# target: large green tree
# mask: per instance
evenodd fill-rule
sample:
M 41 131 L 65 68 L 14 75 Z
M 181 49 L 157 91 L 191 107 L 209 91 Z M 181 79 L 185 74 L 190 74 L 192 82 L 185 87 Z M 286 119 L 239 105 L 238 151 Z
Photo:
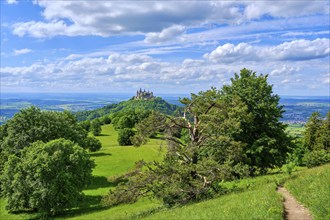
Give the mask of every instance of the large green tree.
M 330 160 L 330 110 L 324 120 L 323 120 L 320 114 L 317 112 L 312 113 L 311 117 L 310 117 L 305 126 L 305 130 L 303 140 L 305 153 L 303 158 L 303 162 L 306 166 L 311 167 L 318 166 L 322 164 L 328 163 Z
M 14 154 L 18 155 L 22 149 L 26 148 L 34 142 L 39 141 L 47 142 L 55 139 L 62 138 L 73 141 L 82 147 L 89 148 L 88 143 L 96 143 L 96 140 L 87 139 L 87 131 L 82 126 L 78 124 L 74 115 L 67 111 L 62 112 L 48 111 L 42 111 L 36 106 L 21 110 L 19 113 L 15 114 L 13 118 L 7 121 L 5 125 L 0 126 L 0 173 L 1 173 L 3 166 L 9 155 Z
M 273 93 L 272 86 L 267 81 L 269 75 L 258 75 L 251 70 L 246 69 L 242 69 L 239 74 L 235 74 L 234 78 L 231 79 L 231 85 L 225 85 L 222 89 L 222 95 L 229 98 L 237 96 L 245 103 L 252 117 L 252 121 L 241 121 L 241 125 L 242 133 L 235 136 L 235 140 L 246 144 L 245 151 L 247 158 L 246 163 L 255 168 L 264 171 L 268 168 L 280 165 L 284 163 L 286 158 L 287 153 L 291 150 L 291 141 L 285 132 L 286 125 L 279 121 L 282 117 L 284 111 L 282 106 L 279 103 L 280 97 Z
M 323 145 L 319 142 L 323 142 L 321 141 L 322 135 L 322 127 L 323 121 L 319 112 L 313 112 L 306 124 L 305 126 L 304 137 L 304 145 L 305 149 L 310 150 L 315 150 L 318 148 L 322 149 L 323 147 L 319 145 Z
M 5 165 L 4 171 L 1 177 L 2 194 L 7 200 L 7 204 L 6 209 L 10 211 L 32 210 L 36 210 L 40 212 L 45 212 L 50 215 L 56 214 L 67 208 L 74 207 L 82 197 L 82 189 L 90 182 L 92 175 L 92 169 L 94 166 L 94 162 L 90 160 L 90 157 L 86 151 L 71 141 L 63 139 L 59 139 L 44 143 L 40 141 L 34 143 L 29 147 L 24 149 L 19 157 L 15 155 L 11 155 Z

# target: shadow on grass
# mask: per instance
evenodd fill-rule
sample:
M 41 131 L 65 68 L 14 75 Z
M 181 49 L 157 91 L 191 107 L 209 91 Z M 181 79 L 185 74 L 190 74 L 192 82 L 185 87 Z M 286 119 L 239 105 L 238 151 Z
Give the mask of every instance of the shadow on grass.
M 106 153 L 101 152 L 97 153 L 93 153 L 89 155 L 92 157 L 96 157 L 105 156 L 112 156 L 112 154 L 110 153 Z
M 81 201 L 79 203 L 77 207 L 69 209 L 57 214 L 54 216 L 47 215 L 46 213 L 37 212 L 36 210 L 27 210 L 12 212 L 12 214 L 16 214 L 20 215 L 22 214 L 27 215 L 25 219 L 37 220 L 52 219 L 57 218 L 55 219 L 73 217 L 91 213 L 98 212 L 104 210 L 109 209 L 109 207 L 105 207 L 101 205 L 101 202 L 102 196 L 98 195 L 85 195 Z M 21 216 L 17 216 L 17 220 L 19 217 Z M 10 219 L 16 219 L 14 218 L 16 217 L 12 218 Z
M 100 134 L 97 136 L 109 136 L 111 135 L 105 134 Z
M 102 188 L 110 187 L 117 186 L 107 180 L 107 178 L 103 176 L 93 176 L 91 183 L 86 189 L 87 190 Z
M 109 208 L 110 207 L 105 207 L 101 205 L 101 202 L 102 196 L 98 195 L 97 196 L 87 195 L 88 196 L 84 196 L 83 200 L 81 202 L 78 206 L 78 207 L 66 211 L 58 215 L 56 215 L 56 218 L 65 218 L 83 215 L 85 214 L 89 214 L 94 212 L 98 212 Z

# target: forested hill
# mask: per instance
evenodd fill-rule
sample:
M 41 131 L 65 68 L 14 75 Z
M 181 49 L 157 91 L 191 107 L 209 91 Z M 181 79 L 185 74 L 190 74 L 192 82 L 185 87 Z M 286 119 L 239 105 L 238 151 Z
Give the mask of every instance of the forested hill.
M 172 115 L 176 112 L 181 111 L 179 110 L 183 108 L 182 107 L 175 105 L 169 103 L 159 97 L 155 97 L 157 98 L 149 99 L 145 99 L 136 100 L 132 99 L 118 103 L 114 104 L 111 104 L 95 110 L 83 111 L 78 112 L 74 113 L 78 120 L 78 121 L 91 120 L 111 113 L 115 113 L 120 111 L 124 109 L 127 110 L 155 110 L 165 114 Z

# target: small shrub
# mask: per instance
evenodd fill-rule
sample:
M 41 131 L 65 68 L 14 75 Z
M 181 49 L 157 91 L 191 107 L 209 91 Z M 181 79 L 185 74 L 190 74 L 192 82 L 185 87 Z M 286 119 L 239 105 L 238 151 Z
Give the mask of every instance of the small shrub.
M 92 153 L 93 152 L 97 151 L 101 149 L 102 145 L 100 141 L 94 137 L 87 137 L 85 141 L 84 146 L 85 149 L 89 149 Z
M 101 133 L 102 132 L 101 123 L 99 119 L 96 119 L 92 121 L 91 124 L 90 130 L 91 130 L 94 136 L 99 136 Z
M 282 171 L 287 174 L 290 175 L 291 175 L 294 170 L 295 170 L 296 164 L 294 162 L 290 162 L 282 166 Z
M 103 124 L 110 124 L 111 122 L 111 120 L 109 116 L 105 116 L 103 117 L 102 118 Z
M 303 160 L 304 164 L 309 168 L 314 167 L 330 162 L 330 153 L 327 151 L 323 149 L 321 150 L 316 150 L 308 152 L 304 155 Z
M 129 128 L 125 128 L 120 130 L 119 130 L 118 134 L 118 138 L 117 140 L 119 145 L 122 146 L 132 145 L 131 139 L 134 135 L 135 134 L 133 130 Z

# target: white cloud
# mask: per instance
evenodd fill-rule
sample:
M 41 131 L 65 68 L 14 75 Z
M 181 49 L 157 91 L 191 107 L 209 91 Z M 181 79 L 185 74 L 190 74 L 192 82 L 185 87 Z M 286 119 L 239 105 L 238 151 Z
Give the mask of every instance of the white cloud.
M 248 20 L 260 18 L 265 15 L 269 15 L 275 17 L 297 17 L 307 15 L 317 14 L 321 13 L 328 14 L 329 12 L 329 2 L 325 1 L 313 1 L 303 0 L 301 1 L 253 1 L 245 7 L 244 12 L 245 16 Z
M 253 46 L 249 44 L 245 43 L 241 43 L 237 45 L 227 44 L 217 47 L 213 52 L 204 54 L 204 58 L 208 59 L 214 62 L 229 63 L 241 61 L 251 61 L 270 60 L 268 61 L 284 60 L 288 61 L 289 60 L 294 61 L 315 59 L 324 57 L 329 56 L 330 52 L 330 40 L 325 38 L 320 39 L 318 38 L 312 41 L 308 40 L 296 40 L 289 42 L 285 42 L 279 45 L 275 46 L 263 46 L 265 47 L 257 46 Z
M 18 55 L 26 54 L 32 52 L 32 50 L 27 48 L 23 48 L 25 49 L 14 50 L 13 52 L 13 56 L 14 54 L 15 56 Z
M 286 42 L 279 45 L 275 47 L 271 47 L 263 50 L 264 56 L 272 56 L 276 59 L 281 60 L 304 60 L 320 58 L 324 57 L 329 56 L 330 52 L 330 40 L 325 38 L 318 38 L 312 41 L 308 40 L 295 40 L 290 42 Z
M 175 25 L 175 26 L 170 27 L 162 30 L 161 32 L 157 33 L 150 33 L 146 34 L 145 42 L 150 43 L 155 43 L 164 42 L 176 39 L 176 40 L 183 41 L 183 37 L 182 39 L 178 39 L 178 36 L 182 35 L 186 29 L 182 26 Z
M 241 43 L 236 46 L 232 44 L 228 43 L 226 44 L 218 47 L 213 51 L 209 54 L 205 54 L 204 57 L 211 60 L 215 62 L 223 62 L 228 63 L 235 62 L 241 60 L 254 60 L 259 59 L 259 58 L 254 47 L 246 43 Z
M 280 17 L 293 17 L 306 15 L 323 14 L 329 14 L 329 3 L 325 1 L 274 1 L 270 3 L 269 1 L 223 1 L 219 2 L 203 1 L 192 1 L 188 2 L 184 1 L 130 1 L 129 3 L 120 1 L 97 1 L 97 3 L 90 1 L 52 1 L 40 0 L 35 2 L 43 8 L 43 15 L 46 21 L 32 21 L 16 23 L 13 27 L 14 33 L 20 36 L 28 35 L 39 38 L 52 37 L 57 35 L 74 36 L 95 35 L 105 37 L 118 34 L 147 34 L 146 42 L 155 42 L 167 40 L 172 36 L 175 37 L 182 33 L 185 28 L 192 27 L 199 27 L 211 24 L 239 24 L 252 20 L 259 19 L 263 16 Z
M 270 76 L 278 76 L 291 75 L 301 70 L 299 69 L 301 68 L 294 66 L 290 66 L 286 64 L 282 66 L 282 67 L 274 69 L 274 70 L 270 72 Z
M 226 44 L 207 54 L 204 59 L 185 59 L 181 61 L 165 61 L 142 54 L 133 54 L 109 53 L 108 56 L 99 56 L 95 54 L 91 57 L 78 54 L 74 54 L 66 58 L 62 58 L 55 62 L 47 61 L 19 67 L 1 67 L 1 86 L 4 91 L 25 88 L 35 88 L 47 90 L 54 89 L 58 91 L 72 91 L 76 90 L 85 91 L 122 91 L 129 92 L 141 87 L 164 93 L 196 92 L 207 89 L 213 86 L 220 88 L 223 84 L 228 83 L 233 74 L 243 68 L 251 69 L 259 73 L 269 74 L 270 83 L 274 85 L 275 93 L 292 90 L 306 92 L 306 85 L 318 85 L 315 91 L 328 91 L 329 86 L 325 73 L 329 71 L 329 62 L 325 59 L 312 59 L 314 57 L 324 53 L 324 39 L 318 39 L 311 41 L 294 41 L 267 47 L 258 47 L 244 43 L 236 45 Z M 302 62 L 295 62 L 283 60 L 283 53 L 292 56 L 291 49 L 302 54 L 306 50 L 311 59 L 304 59 Z M 280 54 L 274 58 L 264 57 L 266 53 L 276 53 Z M 304 47 L 296 46 L 297 42 L 303 43 Z M 251 62 L 251 60 L 258 60 L 258 62 Z M 216 62 L 208 62 L 212 59 Z
M 7 3 L 10 4 L 18 4 L 18 1 L 16 0 L 7 0 Z

